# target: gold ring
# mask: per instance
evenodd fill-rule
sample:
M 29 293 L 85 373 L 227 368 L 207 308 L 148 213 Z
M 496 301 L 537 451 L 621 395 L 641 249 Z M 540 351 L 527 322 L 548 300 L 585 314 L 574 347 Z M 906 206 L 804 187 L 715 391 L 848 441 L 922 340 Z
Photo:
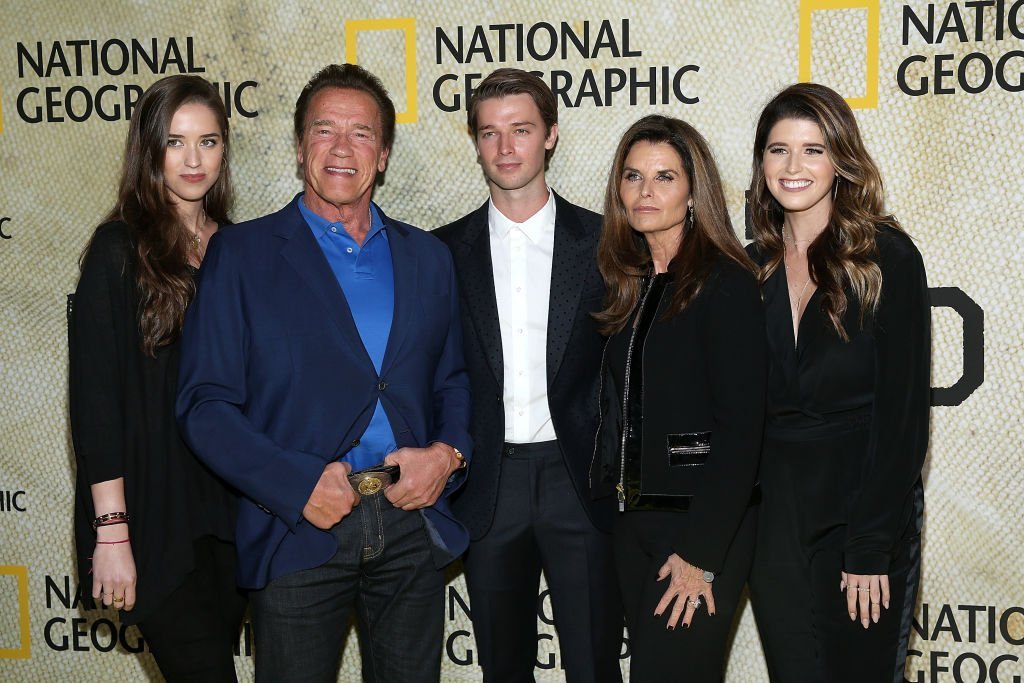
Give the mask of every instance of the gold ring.
M 115 604 L 124 602 L 124 597 L 114 597 L 113 599 L 113 603 L 115 603 Z

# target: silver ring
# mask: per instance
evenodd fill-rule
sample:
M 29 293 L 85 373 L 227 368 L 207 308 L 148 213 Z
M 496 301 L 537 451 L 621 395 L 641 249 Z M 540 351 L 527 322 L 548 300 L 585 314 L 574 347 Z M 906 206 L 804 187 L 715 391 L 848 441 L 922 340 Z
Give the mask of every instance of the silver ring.
M 688 603 L 689 603 L 691 607 L 695 608 L 695 609 L 700 607 L 702 603 L 700 597 L 698 597 L 694 600 L 689 600 Z
M 855 589 L 859 592 L 870 592 L 870 588 L 862 587 L 858 587 Z

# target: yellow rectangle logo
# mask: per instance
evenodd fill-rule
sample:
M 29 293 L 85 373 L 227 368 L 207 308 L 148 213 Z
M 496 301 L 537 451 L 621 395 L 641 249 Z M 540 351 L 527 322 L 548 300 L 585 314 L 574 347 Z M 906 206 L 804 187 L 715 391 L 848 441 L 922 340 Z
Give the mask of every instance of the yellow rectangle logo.
M 812 16 L 814 12 L 821 11 L 847 9 L 861 9 L 867 11 L 866 52 L 865 78 L 866 90 L 864 97 L 846 98 L 847 103 L 853 108 L 876 108 L 878 103 L 879 51 L 879 36 L 880 10 L 878 0 L 801 0 L 799 26 L 799 81 L 804 82 L 811 81 Z
M 401 112 L 396 112 L 396 123 L 413 123 L 418 120 L 415 18 L 384 18 L 382 19 L 369 19 L 347 20 L 345 24 L 345 58 L 347 63 L 357 64 L 357 37 L 360 32 L 371 31 L 399 30 L 403 32 L 404 38 L 405 66 L 404 70 L 406 109 Z
M 18 596 L 18 609 L 20 646 L 11 648 L 0 648 L 0 659 L 25 659 L 31 656 L 29 608 L 28 571 L 27 566 L 8 565 L 0 567 L 0 576 L 12 576 L 17 580 Z

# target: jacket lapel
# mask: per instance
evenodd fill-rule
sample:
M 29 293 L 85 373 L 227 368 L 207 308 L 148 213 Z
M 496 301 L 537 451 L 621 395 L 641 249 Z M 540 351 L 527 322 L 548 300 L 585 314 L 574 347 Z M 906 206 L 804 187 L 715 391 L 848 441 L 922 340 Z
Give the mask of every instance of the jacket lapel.
M 280 252 L 284 260 L 290 265 L 312 293 L 314 302 L 323 310 L 323 317 L 333 325 L 341 338 L 342 345 L 355 359 L 371 368 L 373 364 L 361 340 L 345 296 L 326 258 L 298 209 L 297 198 L 282 212 L 284 218 L 275 230 L 275 234 L 284 239 L 285 243 Z
M 546 359 L 548 387 L 552 386 L 564 356 L 580 302 L 581 292 L 589 270 L 593 268 L 596 256 L 593 243 L 571 209 L 567 201 L 555 194 L 556 210 L 552 268 L 547 329 L 547 352 Z
M 409 239 L 409 228 L 392 221 L 377 207 L 387 230 L 388 240 L 392 258 L 394 283 L 394 310 L 390 333 L 381 367 L 383 375 L 391 365 L 401 349 L 411 327 L 418 303 L 422 300 L 417 291 L 419 261 Z
M 503 387 L 503 354 L 499 321 L 493 278 L 493 272 L 488 227 L 488 201 L 469 216 L 458 248 L 453 250 L 453 259 L 462 284 L 462 292 L 465 300 L 467 312 L 486 356 L 487 361 L 498 385 Z
M 771 351 L 783 369 L 791 386 L 797 386 L 798 358 L 793 335 L 791 310 L 784 268 L 780 265 L 765 283 L 763 289 L 768 343 Z

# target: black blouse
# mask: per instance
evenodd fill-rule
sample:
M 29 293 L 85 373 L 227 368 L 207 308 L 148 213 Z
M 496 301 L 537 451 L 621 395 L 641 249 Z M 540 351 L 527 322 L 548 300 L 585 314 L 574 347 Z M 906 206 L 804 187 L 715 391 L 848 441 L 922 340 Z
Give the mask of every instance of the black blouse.
M 861 428 L 870 430 L 859 484 L 846 503 L 848 513 L 844 560 L 848 572 L 880 575 L 888 571 L 889 554 L 910 519 L 915 497 L 920 495 L 920 476 L 927 449 L 930 399 L 930 309 L 924 266 L 920 253 L 906 234 L 883 225 L 876 233 L 877 261 L 883 277 L 878 310 L 860 323 L 860 308 L 852 291 L 847 289 L 848 309 L 842 320 L 850 341 L 841 341 L 822 311 L 820 291 L 813 292 L 799 325 L 799 336 L 795 344 L 785 269 L 779 267 L 763 286 L 770 357 L 766 438 L 783 442 L 833 436 L 841 441 L 844 430 Z M 765 261 L 753 244 L 747 249 L 758 263 Z
M 179 359 L 178 342 L 159 348 L 154 359 L 142 351 L 138 319 L 139 304 L 135 281 L 135 250 L 126 224 L 114 222 L 99 227 L 85 258 L 76 292 L 69 306 L 69 398 L 72 438 L 77 461 L 75 528 L 80 583 L 85 596 L 91 595 L 90 559 L 96 540 L 90 523 L 95 516 L 89 485 L 123 476 L 132 550 L 137 571 L 137 602 L 134 610 L 120 614 L 122 623 L 142 622 L 182 581 L 193 567 L 193 540 L 208 535 L 232 541 L 234 525 L 234 496 L 190 452 L 178 434 L 174 411 Z

